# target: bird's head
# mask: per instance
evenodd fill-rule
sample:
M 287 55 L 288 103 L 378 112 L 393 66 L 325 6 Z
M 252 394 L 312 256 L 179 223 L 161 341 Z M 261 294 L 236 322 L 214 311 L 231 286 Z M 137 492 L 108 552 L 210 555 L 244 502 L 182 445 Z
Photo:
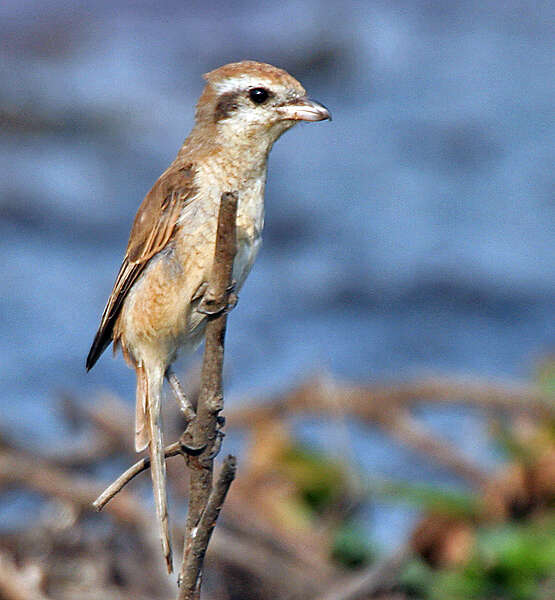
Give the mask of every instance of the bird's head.
M 251 61 L 244 61 L 225 65 L 205 75 L 207 84 L 197 104 L 196 119 L 196 127 L 210 132 L 220 144 L 227 146 L 231 144 L 241 146 L 248 144 L 262 146 L 268 151 L 280 135 L 299 121 L 318 121 L 331 118 L 329 111 L 322 105 L 308 98 L 304 89 L 299 82 L 285 71 L 268 64 Z

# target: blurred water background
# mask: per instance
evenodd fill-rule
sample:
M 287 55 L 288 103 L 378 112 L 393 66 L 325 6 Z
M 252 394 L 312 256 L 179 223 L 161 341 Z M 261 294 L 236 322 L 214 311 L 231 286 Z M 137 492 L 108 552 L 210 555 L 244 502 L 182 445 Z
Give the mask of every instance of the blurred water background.
M 148 189 L 173 158 L 193 124 L 193 107 L 203 87 L 201 74 L 224 63 L 249 58 L 272 63 L 291 71 L 315 98 L 331 108 L 334 122 L 299 126 L 279 140 L 271 154 L 266 200 L 266 225 L 263 248 L 229 323 L 226 351 L 230 403 L 254 394 L 281 391 L 312 370 L 325 368 L 338 377 L 362 381 L 405 378 L 426 371 L 516 379 L 529 378 L 538 360 L 553 349 L 554 219 L 553 3 L 549 2 L 329 1 L 236 2 L 4 0 L 0 5 L 0 199 L 2 428 L 50 444 L 66 435 L 55 414 L 58 390 L 69 389 L 85 397 L 105 388 L 133 402 L 134 374 L 107 353 L 88 376 L 83 363 L 121 260 L 134 213 Z M 424 464 L 377 433 L 371 439 L 351 429 L 353 448 L 365 470 L 429 479 L 441 477 L 432 466 Z M 471 410 L 437 408 L 421 415 L 430 427 L 457 442 L 467 454 L 484 462 L 495 459 L 482 432 L 485 426 Z M 306 440 L 333 445 L 334 428 L 305 427 Z M 374 519 L 387 532 L 406 515 L 389 510 L 387 519 Z

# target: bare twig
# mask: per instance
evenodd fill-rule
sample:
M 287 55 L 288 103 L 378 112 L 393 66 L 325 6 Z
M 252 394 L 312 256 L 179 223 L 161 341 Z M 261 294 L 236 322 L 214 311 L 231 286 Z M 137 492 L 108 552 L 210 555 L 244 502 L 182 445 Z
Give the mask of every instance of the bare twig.
M 66 502 L 70 502 L 80 510 L 90 510 L 92 498 L 98 495 L 101 488 L 99 484 L 83 477 L 77 477 L 36 457 L 32 457 L 21 451 L 9 451 L 0 454 L 0 482 L 7 484 L 20 485 L 33 489 L 45 495 L 54 497 Z M 110 512 L 119 522 L 135 524 L 145 522 L 145 515 L 139 502 L 134 498 L 124 493 L 119 495 L 117 500 L 110 505 Z
M 555 415 L 555 404 L 548 396 L 532 386 L 526 387 L 513 384 L 493 384 L 485 382 L 445 378 L 429 378 L 401 384 L 357 386 L 341 384 L 320 376 L 299 386 L 283 397 L 272 399 L 262 404 L 256 403 L 235 410 L 228 417 L 229 426 L 252 426 L 253 422 L 293 414 L 327 414 L 336 415 L 337 407 L 341 406 L 345 413 L 379 426 L 402 442 L 451 470 L 475 487 L 479 487 L 488 481 L 488 475 L 464 456 L 454 447 L 431 433 L 411 415 L 408 409 L 412 404 L 427 402 L 458 402 L 472 404 L 488 410 L 498 410 L 521 413 L 525 412 L 542 416 Z
M 212 489 L 213 459 L 221 439 L 219 429 L 219 414 L 223 407 L 222 374 L 227 313 L 232 287 L 232 271 L 236 248 L 236 218 L 238 197 L 236 193 L 224 193 L 221 198 L 214 259 L 210 281 L 199 310 L 206 313 L 208 320 L 205 336 L 205 348 L 196 418 L 191 423 L 182 437 L 182 443 L 187 447 L 204 449 L 197 455 L 187 457 L 188 465 L 191 469 L 189 500 L 183 559 L 179 577 L 180 587 L 179 600 L 192 600 L 199 599 L 202 567 L 202 560 L 198 561 L 193 550 L 196 536 L 202 535 L 200 530 L 203 512 L 207 506 Z M 206 544 L 210 541 L 207 535 Z
M 376 423 L 403 442 L 420 452 L 431 456 L 442 465 L 448 467 L 475 486 L 483 484 L 488 476 L 450 446 L 428 432 L 405 410 L 401 412 L 401 407 L 407 407 L 418 402 L 466 402 L 486 409 L 536 413 L 548 415 L 555 414 L 555 404 L 544 394 L 532 387 L 508 383 L 503 384 L 470 380 L 437 377 L 387 385 L 357 386 L 336 384 L 319 377 L 298 387 L 285 397 L 234 411 L 228 418 L 230 426 L 239 426 L 247 422 L 251 424 L 258 419 L 277 414 L 307 412 L 330 412 L 340 405 L 347 414 L 354 414 L 368 421 Z M 100 508 L 132 478 L 150 465 L 147 458 L 145 462 L 139 461 L 110 486 L 95 503 L 95 507 Z M 112 433 L 114 419 L 107 420 L 101 411 L 78 407 L 102 430 Z M 108 412 L 113 416 L 114 407 L 120 414 L 122 407 L 114 404 Z M 124 422 L 128 420 L 121 418 L 115 420 Z M 166 451 L 176 446 L 172 444 Z M 175 456 L 176 452 L 165 456 Z
M 385 410 L 422 403 L 460 403 L 473 405 L 486 410 L 494 410 L 531 413 L 540 416 L 555 416 L 555 403 L 552 397 L 533 386 L 519 385 L 511 382 L 505 383 L 493 383 L 481 380 L 444 377 L 433 377 L 400 383 L 365 385 L 358 386 L 334 381 L 321 375 L 312 378 L 297 386 L 288 394 L 263 402 L 244 403 L 245 408 L 237 409 L 228 415 L 228 426 L 240 426 L 256 420 L 278 415 L 320 412 L 327 413 L 339 405 L 343 407 L 346 413 L 366 421 L 375 422 Z
M 189 506 L 186 528 L 183 560 L 178 583 L 183 583 L 178 598 L 194 600 L 199 597 L 202 566 L 207 546 L 220 509 L 235 472 L 235 460 L 232 456 L 227 459 L 219 481 L 214 490 L 212 484 L 213 460 L 218 451 L 222 436 L 220 429 L 222 421 L 219 414 L 223 408 L 222 373 L 225 334 L 228 310 L 233 291 L 232 280 L 233 263 L 236 251 L 236 234 L 235 225 L 238 199 L 236 193 L 223 193 L 221 199 L 217 230 L 214 260 L 210 282 L 198 310 L 206 314 L 207 322 L 205 337 L 205 349 L 197 411 L 195 415 L 174 375 L 170 372 L 168 378 L 186 413 L 187 427 L 180 440 L 166 448 L 164 454 L 165 459 L 183 453 L 191 470 L 189 493 Z M 150 458 L 144 458 L 133 465 L 96 498 L 93 505 L 99 511 L 130 481 L 138 474 L 150 467 Z
M 219 477 L 211 492 L 197 527 L 191 534 L 192 539 L 188 559 L 185 564 L 179 598 L 186 598 L 193 597 L 196 592 L 198 575 L 202 567 L 207 547 L 222 506 L 230 486 L 235 476 L 236 468 L 236 458 L 230 455 L 224 460 Z
M 400 570 L 411 555 L 412 551 L 409 544 L 402 546 L 392 554 L 383 558 L 370 566 L 362 572 L 358 572 L 334 585 L 331 590 L 321 596 L 318 596 L 318 600 L 360 600 L 368 598 L 373 594 L 381 590 L 385 590 L 394 583 Z
M 99 511 L 128 483 L 137 475 L 146 470 L 150 467 L 150 457 L 145 457 L 136 463 L 128 469 L 100 494 L 93 503 L 94 508 Z M 175 442 L 165 448 L 164 455 L 166 459 L 183 453 L 181 442 Z
M 437 463 L 449 469 L 455 474 L 465 480 L 471 485 L 479 488 L 485 485 L 489 479 L 488 474 L 471 461 L 467 459 L 452 445 L 431 433 L 420 423 L 410 415 L 409 410 L 400 409 L 380 421 L 380 425 L 393 436 L 403 443 L 411 447 L 418 452 L 430 457 Z
M 257 590 L 262 598 L 269 598 L 293 600 L 305 600 L 329 588 L 331 582 L 337 581 L 341 572 L 330 562 L 326 567 L 315 568 L 313 562 L 295 548 L 288 545 L 286 540 L 275 535 L 266 537 L 250 527 L 249 515 L 240 519 L 235 514 L 230 523 L 226 518 L 226 528 L 218 527 L 214 533 L 207 556 L 228 573 L 240 574 L 242 579 L 257 581 Z

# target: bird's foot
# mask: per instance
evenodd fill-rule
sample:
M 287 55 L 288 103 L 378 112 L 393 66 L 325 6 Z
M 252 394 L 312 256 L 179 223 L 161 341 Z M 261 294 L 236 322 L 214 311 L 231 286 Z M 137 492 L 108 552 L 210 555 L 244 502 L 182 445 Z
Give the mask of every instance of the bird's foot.
M 235 293 L 236 283 L 234 280 L 231 285 L 227 288 L 226 293 L 227 303 L 224 305 L 216 298 L 211 295 L 209 290 L 204 295 L 196 310 L 202 314 L 211 317 L 215 317 L 225 312 L 229 312 L 237 305 L 238 299 L 238 295 Z
M 191 456 L 197 456 L 201 454 L 206 448 L 208 444 L 199 444 L 195 441 L 191 431 L 188 427 L 181 436 L 179 441 L 183 454 Z
M 235 308 L 237 304 L 239 299 L 237 294 L 234 290 L 234 285 L 236 284 L 233 284 L 232 289 L 229 290 L 228 301 L 227 307 L 225 308 L 226 312 L 229 312 Z
M 194 438 L 193 427 L 188 426 L 187 428 L 180 438 L 180 443 L 182 452 L 190 456 L 197 456 L 203 453 L 206 449 L 208 444 L 199 444 Z M 210 460 L 214 459 L 220 451 L 223 439 L 225 435 L 223 428 L 225 425 L 225 417 L 218 415 L 216 418 L 216 435 L 207 458 Z

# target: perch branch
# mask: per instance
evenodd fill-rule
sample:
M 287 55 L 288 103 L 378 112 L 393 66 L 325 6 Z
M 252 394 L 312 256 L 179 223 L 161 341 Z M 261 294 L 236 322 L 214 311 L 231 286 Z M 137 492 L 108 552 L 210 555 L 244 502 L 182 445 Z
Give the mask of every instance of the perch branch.
M 201 569 L 209 542 L 221 509 L 230 486 L 235 476 L 236 468 L 236 458 L 230 455 L 224 461 L 219 477 L 209 496 L 206 506 L 202 514 L 197 527 L 192 533 L 192 543 L 189 550 L 189 555 L 185 565 L 180 593 L 180 597 L 186 598 L 193 597 L 196 592 L 198 575 Z
M 179 600 L 195 600 L 199 598 L 202 572 L 202 560 L 197 560 L 195 550 L 195 538 L 201 535 L 200 526 L 212 489 L 214 456 L 217 452 L 221 438 L 219 414 L 223 408 L 222 373 L 227 315 L 232 289 L 232 271 L 236 248 L 236 219 L 238 198 L 236 193 L 224 193 L 221 198 L 218 221 L 214 260 L 209 284 L 199 309 L 208 316 L 205 337 L 205 349 L 196 417 L 190 424 L 181 439 L 183 445 L 189 448 L 204 448 L 198 455 L 185 457 L 191 472 L 189 488 L 189 504 L 186 527 L 183 558 L 179 578 L 180 587 Z M 208 545 L 209 535 L 204 538 Z
M 150 457 L 145 457 L 134 464 L 121 475 L 97 497 L 92 506 L 98 511 L 101 511 L 104 506 L 127 484 L 137 475 L 146 470 L 150 467 Z M 178 441 L 166 447 L 164 453 L 165 458 L 172 457 L 183 453 L 182 444 Z

